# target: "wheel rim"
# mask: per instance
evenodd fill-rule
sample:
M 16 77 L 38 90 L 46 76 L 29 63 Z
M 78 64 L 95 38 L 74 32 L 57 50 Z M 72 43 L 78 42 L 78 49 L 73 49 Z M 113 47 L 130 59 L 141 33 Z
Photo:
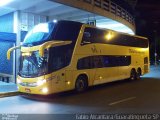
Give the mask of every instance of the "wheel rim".
M 83 80 L 78 80 L 78 81 L 76 85 L 77 90 L 79 91 L 83 91 L 85 87 L 84 82 Z

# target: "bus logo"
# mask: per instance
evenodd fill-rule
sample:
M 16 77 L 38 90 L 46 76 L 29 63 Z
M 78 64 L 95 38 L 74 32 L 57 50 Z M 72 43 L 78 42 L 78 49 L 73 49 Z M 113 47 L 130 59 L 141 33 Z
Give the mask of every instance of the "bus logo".
M 91 48 L 91 49 L 93 53 L 98 53 L 98 51 L 95 45 Z

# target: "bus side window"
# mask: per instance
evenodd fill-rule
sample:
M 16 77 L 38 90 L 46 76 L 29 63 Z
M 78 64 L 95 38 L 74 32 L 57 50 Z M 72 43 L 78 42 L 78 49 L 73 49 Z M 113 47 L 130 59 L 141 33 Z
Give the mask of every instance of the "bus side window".
M 84 31 L 81 45 L 92 43 L 106 43 L 106 40 L 104 39 L 105 31 L 103 30 L 98 29 L 94 28 L 86 27 Z
M 52 72 L 60 69 L 66 66 L 66 57 L 64 56 L 66 56 L 63 51 L 66 51 L 65 46 L 57 46 L 59 47 L 54 47 L 50 49 L 50 54 L 49 58 L 50 56 L 49 64 L 50 72 Z
M 126 62 L 127 58 L 126 60 L 124 56 L 119 56 L 117 57 L 118 61 L 118 65 L 121 66 L 125 66 L 127 62 L 127 60 Z
M 108 56 L 104 56 L 103 59 L 104 68 L 105 67 L 109 67 L 110 66 L 109 57 Z
M 91 43 L 91 33 L 86 31 L 85 31 L 83 35 L 82 42 L 82 46 L 83 44 L 87 44 Z
M 117 66 L 129 66 L 131 63 L 131 56 L 117 56 L 117 60 L 118 64 Z
M 94 56 L 93 58 L 94 64 L 94 68 L 103 68 L 104 67 L 103 64 L 103 57 L 101 56 Z
M 79 59 L 77 65 L 77 69 L 81 69 L 79 70 L 84 69 L 90 69 L 91 67 L 91 58 L 89 57 L 84 57 L 86 58 Z

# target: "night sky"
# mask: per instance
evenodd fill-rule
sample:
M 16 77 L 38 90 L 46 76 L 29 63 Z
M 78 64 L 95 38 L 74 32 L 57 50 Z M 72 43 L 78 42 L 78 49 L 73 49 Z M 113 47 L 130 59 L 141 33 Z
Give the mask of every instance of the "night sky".
M 142 36 L 144 36 L 148 38 L 150 43 L 150 51 L 151 61 L 155 60 L 154 59 L 155 47 L 156 45 L 156 50 L 158 55 L 157 57 L 159 60 L 160 56 L 160 0 L 137 0 L 136 5 L 134 9 L 135 13 L 136 27 L 136 34 Z M 155 42 L 156 40 L 156 44 Z

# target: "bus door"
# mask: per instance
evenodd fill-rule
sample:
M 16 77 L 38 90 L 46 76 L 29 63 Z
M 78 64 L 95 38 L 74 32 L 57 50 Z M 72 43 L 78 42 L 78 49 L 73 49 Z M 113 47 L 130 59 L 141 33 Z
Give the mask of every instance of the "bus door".
M 53 90 L 59 92 L 60 91 L 64 91 L 66 86 L 65 85 L 66 72 L 65 69 L 61 69 L 63 70 L 60 70 L 52 74 L 53 88 Z
M 65 68 L 67 65 L 68 64 L 66 60 L 66 55 L 65 55 L 63 50 L 64 48 L 60 46 L 56 47 L 54 47 L 50 49 L 50 54 L 49 58 L 50 56 L 49 63 L 49 70 L 52 74 L 53 88 L 53 90 L 59 92 L 65 90 L 65 82 L 66 72 L 66 68 Z

